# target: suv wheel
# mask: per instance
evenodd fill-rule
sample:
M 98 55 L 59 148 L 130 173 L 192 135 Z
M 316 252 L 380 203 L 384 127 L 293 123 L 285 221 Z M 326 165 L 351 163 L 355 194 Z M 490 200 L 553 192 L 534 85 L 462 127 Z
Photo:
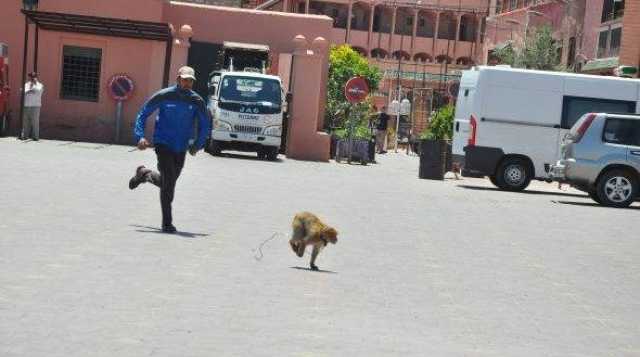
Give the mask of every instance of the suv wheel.
M 510 158 L 503 161 L 499 166 L 495 177 L 496 185 L 501 189 L 509 191 L 522 191 L 528 186 L 532 178 L 532 174 L 530 171 L 528 162 L 526 160 L 519 158 Z
M 267 160 L 272 161 L 278 160 L 277 159 L 279 153 L 277 147 L 270 147 L 264 151 L 266 151 L 266 156 Z
M 211 139 L 207 145 L 205 147 L 207 152 L 214 156 L 220 156 L 221 154 L 221 146 L 219 142 L 215 140 Z
M 638 184 L 636 178 L 629 172 L 622 170 L 612 170 L 605 173 L 599 180 L 597 186 L 597 195 L 601 201 L 600 203 L 606 206 L 622 208 L 630 205 L 634 200 L 638 193 Z
M 602 202 L 599 197 L 597 193 L 597 191 L 593 190 L 588 192 L 589 197 L 595 201 L 596 202 L 600 204 L 602 204 Z

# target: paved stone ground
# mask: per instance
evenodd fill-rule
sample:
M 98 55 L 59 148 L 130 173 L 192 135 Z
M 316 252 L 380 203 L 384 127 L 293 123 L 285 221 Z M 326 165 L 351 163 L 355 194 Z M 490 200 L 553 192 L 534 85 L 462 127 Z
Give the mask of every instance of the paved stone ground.
M 417 179 L 417 158 L 393 153 L 380 158 L 380 164 L 366 166 L 284 160 L 274 163 L 239 157 L 215 158 L 203 153 L 189 158 L 178 184 L 174 212 L 179 235 L 158 234 L 160 215 L 157 189 L 149 184 L 131 192 L 126 184 L 137 163 L 155 164 L 153 151 L 130 152 L 131 147 L 48 141 L 21 143 L 12 138 L 0 138 L 0 356 L 518 356 L 640 356 L 640 236 L 638 232 L 639 205 L 622 210 L 599 207 L 575 191 L 559 192 L 555 186 L 537 182 L 527 194 L 495 191 L 486 180 L 469 179 L 438 182 Z M 276 232 L 288 234 L 291 217 L 300 210 L 314 211 L 340 230 L 339 243 L 325 250 L 317 263 L 325 272 L 305 271 L 309 256 L 299 260 L 289 249 L 283 236 L 264 243 L 262 260 L 256 249 Z

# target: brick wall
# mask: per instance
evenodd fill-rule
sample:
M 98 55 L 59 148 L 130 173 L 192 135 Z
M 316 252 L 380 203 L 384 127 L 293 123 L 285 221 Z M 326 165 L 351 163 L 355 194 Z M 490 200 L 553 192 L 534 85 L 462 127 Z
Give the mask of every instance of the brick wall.
M 625 65 L 636 66 L 640 66 L 640 0 L 625 1 L 625 12 L 623 20 L 623 28 L 620 58 L 620 64 Z

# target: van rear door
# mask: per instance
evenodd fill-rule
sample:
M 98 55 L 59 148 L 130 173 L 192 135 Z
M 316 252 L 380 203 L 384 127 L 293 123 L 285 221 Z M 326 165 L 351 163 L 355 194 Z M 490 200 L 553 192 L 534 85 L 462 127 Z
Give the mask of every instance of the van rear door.
M 464 147 L 467 145 L 470 133 L 469 119 L 472 114 L 474 114 L 473 110 L 475 105 L 474 100 L 477 100 L 477 82 L 479 72 L 471 70 L 469 71 L 464 71 L 461 79 L 459 92 L 457 98 L 453 133 L 452 154 L 458 156 L 464 156 Z

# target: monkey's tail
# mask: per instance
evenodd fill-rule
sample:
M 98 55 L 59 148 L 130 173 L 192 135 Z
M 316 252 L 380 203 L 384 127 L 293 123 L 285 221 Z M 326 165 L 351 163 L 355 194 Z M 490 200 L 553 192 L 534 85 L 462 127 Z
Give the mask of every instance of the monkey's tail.
M 262 247 L 268 242 L 274 239 L 278 236 L 282 236 L 287 237 L 283 233 L 277 232 L 272 235 L 272 236 L 261 243 L 258 248 L 253 250 L 253 251 L 258 253 L 260 255 L 254 255 L 254 259 L 258 260 L 256 261 L 261 261 L 264 256 L 263 252 L 262 251 Z

